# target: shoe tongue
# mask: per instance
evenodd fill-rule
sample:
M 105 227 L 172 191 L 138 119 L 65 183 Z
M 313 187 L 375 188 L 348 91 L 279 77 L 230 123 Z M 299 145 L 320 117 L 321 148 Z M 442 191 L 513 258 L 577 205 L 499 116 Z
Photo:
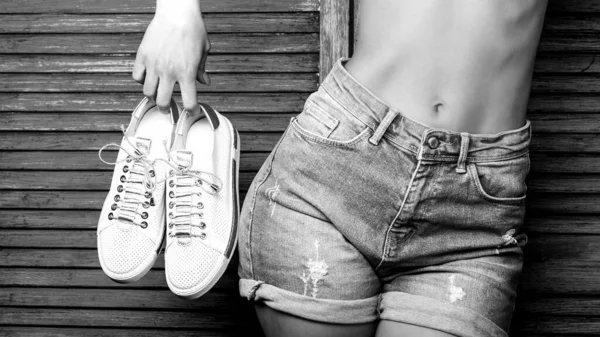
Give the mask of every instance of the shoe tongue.
M 176 164 L 180 166 L 181 167 L 187 168 L 191 168 L 193 161 L 193 155 L 191 152 L 187 151 L 176 151 L 175 158 Z
M 151 145 L 152 141 L 150 139 L 139 137 L 138 136 L 135 140 L 135 145 L 138 150 L 144 155 L 148 155 L 150 153 Z

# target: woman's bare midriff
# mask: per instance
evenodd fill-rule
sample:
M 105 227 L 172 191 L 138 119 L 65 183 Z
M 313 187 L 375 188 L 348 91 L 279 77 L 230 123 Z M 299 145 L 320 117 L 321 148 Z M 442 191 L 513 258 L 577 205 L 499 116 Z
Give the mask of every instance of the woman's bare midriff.
M 362 84 L 377 96 L 409 118 L 430 126 L 459 132 L 480 133 L 494 133 L 519 128 L 525 124 L 526 108 L 529 96 L 533 64 L 545 12 L 547 0 L 364 0 L 360 2 L 358 40 L 352 59 L 345 64 L 347 70 Z

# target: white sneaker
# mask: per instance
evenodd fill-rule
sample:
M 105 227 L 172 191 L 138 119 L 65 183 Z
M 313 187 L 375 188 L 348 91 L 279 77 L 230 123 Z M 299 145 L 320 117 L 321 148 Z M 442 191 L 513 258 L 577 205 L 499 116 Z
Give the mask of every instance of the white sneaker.
M 116 282 L 125 283 L 136 281 L 145 275 L 155 263 L 163 242 L 165 229 L 164 198 L 164 182 L 169 168 L 167 151 L 163 142 L 171 144 L 180 111 L 176 103 L 171 100 L 171 113 L 165 114 L 159 111 L 154 102 L 145 97 L 133 111 L 131 121 L 120 144 L 108 144 L 99 151 L 100 159 L 106 163 L 102 158 L 101 153 L 106 147 L 118 147 L 119 151 L 116 162 L 107 164 L 114 164 L 115 168 L 109 193 L 104 203 L 98 224 L 97 237 L 98 254 L 101 266 L 106 275 Z
M 165 253 L 165 272 L 168 285 L 172 292 L 181 297 L 189 299 L 197 298 L 209 291 L 223 274 L 235 249 L 237 238 L 237 226 L 239 207 L 238 184 L 238 166 L 240 149 L 239 136 L 229 120 L 206 104 L 201 104 L 202 112 L 192 116 L 184 110 L 176 128 L 176 136 L 170 152 L 171 163 L 176 167 L 169 174 L 166 187 L 167 194 L 166 209 L 168 222 Z

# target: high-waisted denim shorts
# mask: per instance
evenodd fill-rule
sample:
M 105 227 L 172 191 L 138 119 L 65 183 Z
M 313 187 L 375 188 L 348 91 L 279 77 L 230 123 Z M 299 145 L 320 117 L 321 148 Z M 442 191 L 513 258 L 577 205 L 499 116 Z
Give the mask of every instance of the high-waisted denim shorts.
M 303 111 L 293 119 L 252 182 L 241 210 L 239 234 L 239 258 L 240 294 L 253 301 L 260 301 L 274 309 L 314 321 L 348 324 L 371 322 L 378 319 L 396 321 L 435 329 L 459 336 L 507 336 L 515 301 L 515 292 L 522 267 L 522 248 L 527 239 L 522 230 L 525 211 L 526 183 L 529 167 L 530 122 L 518 129 L 494 134 L 469 134 L 428 127 L 392 109 L 354 79 L 343 66 L 345 60 L 341 58 L 316 92 L 307 99 Z

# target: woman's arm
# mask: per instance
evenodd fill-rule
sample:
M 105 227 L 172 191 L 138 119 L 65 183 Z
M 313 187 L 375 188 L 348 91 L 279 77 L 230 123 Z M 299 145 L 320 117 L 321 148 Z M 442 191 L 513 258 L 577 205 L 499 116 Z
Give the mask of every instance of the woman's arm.
M 161 111 L 168 111 L 175 82 L 179 83 L 182 95 L 183 107 L 188 110 L 195 111 L 198 107 L 197 96 L 196 79 L 205 85 L 210 85 L 210 80 L 205 70 L 206 57 L 210 49 L 210 44 L 201 14 L 200 0 L 179 0 L 175 1 L 163 0 L 157 0 L 156 12 L 154 17 L 147 29 L 138 50 L 136 59 L 133 69 L 132 77 L 137 81 L 144 84 L 143 94 L 154 99 Z

